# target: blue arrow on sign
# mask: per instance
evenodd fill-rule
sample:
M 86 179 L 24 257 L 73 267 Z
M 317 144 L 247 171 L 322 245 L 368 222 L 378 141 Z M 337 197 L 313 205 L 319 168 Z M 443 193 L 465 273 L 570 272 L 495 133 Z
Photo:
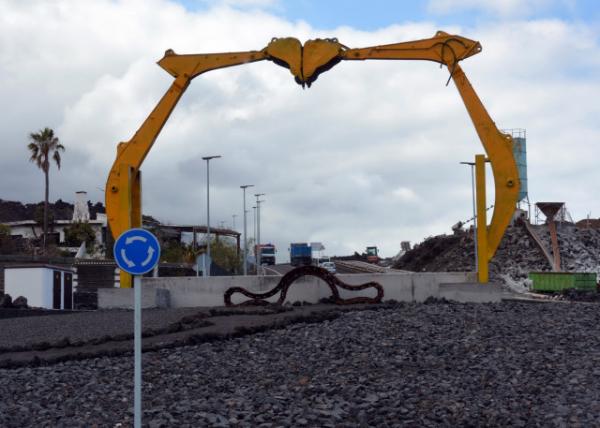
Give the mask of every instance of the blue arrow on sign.
M 140 275 L 148 272 L 153 269 L 158 262 L 160 257 L 160 246 L 156 237 L 150 232 L 144 229 L 138 228 L 134 228 L 123 232 L 115 242 L 113 250 L 115 260 L 119 268 L 133 275 Z

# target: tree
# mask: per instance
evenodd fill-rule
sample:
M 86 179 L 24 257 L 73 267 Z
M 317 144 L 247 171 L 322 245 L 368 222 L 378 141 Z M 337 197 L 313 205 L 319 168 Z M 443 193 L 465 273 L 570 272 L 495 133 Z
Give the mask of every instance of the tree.
M 65 237 L 65 243 L 69 246 L 73 247 L 81 245 L 84 241 L 89 252 L 93 249 L 96 239 L 96 235 L 91 225 L 87 222 L 76 222 L 64 229 Z
M 236 244 L 226 239 L 222 238 L 218 240 L 211 240 L 211 257 L 214 263 L 223 268 L 231 272 L 235 272 L 240 270 L 241 260 L 238 254 Z
M 0 223 L 0 254 L 10 254 L 14 252 L 14 246 L 11 237 L 11 230 L 9 226 Z
M 60 143 L 58 138 L 54 135 L 54 131 L 47 127 L 36 133 L 29 134 L 30 143 L 27 145 L 30 152 L 30 161 L 33 162 L 44 172 L 45 182 L 44 217 L 43 228 L 43 252 L 45 252 L 48 226 L 48 211 L 49 189 L 49 181 L 50 159 L 54 160 L 60 170 L 61 162 L 61 157 L 60 152 L 65 150 L 64 146 Z

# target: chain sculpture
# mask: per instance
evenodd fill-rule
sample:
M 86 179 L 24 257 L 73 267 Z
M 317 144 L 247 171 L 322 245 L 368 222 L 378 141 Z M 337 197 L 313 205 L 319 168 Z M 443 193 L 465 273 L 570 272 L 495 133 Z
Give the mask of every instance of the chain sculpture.
M 303 266 L 294 269 L 284 275 L 275 288 L 265 293 L 253 293 L 241 287 L 233 287 L 226 290 L 224 297 L 225 305 L 229 307 L 237 306 L 266 305 L 271 303 L 265 300 L 280 292 L 279 298 L 275 304 L 282 305 L 285 301 L 288 290 L 295 281 L 304 276 L 314 276 L 324 281 L 329 287 L 332 293 L 330 298 L 335 304 L 342 305 L 366 303 L 380 303 L 384 295 L 384 289 L 379 283 L 373 282 L 357 285 L 346 284 L 337 277 L 328 271 L 322 268 L 313 266 Z M 337 287 L 347 290 L 355 291 L 362 290 L 369 288 L 375 288 L 377 292 L 376 298 L 366 297 L 362 296 L 346 299 L 341 298 Z M 231 300 L 231 296 L 236 293 L 240 293 L 251 299 L 238 304 L 233 304 Z

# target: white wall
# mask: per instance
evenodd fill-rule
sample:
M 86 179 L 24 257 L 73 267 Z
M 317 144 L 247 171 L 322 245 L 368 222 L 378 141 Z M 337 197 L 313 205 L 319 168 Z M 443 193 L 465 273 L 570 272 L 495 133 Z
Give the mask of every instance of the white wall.
M 52 271 L 45 268 L 15 268 L 5 267 L 5 293 L 9 294 L 14 299 L 20 296 L 26 297 L 28 301 L 29 306 L 35 307 L 52 308 Z
M 11 235 L 20 235 L 24 237 L 25 238 L 33 238 L 35 237 L 33 233 L 32 228 L 31 226 L 10 226 L 11 228 Z M 41 236 L 41 229 L 37 228 L 36 229 L 36 233 L 38 233 L 38 236 Z
M 40 225 L 14 225 L 8 224 L 11 229 L 11 235 L 20 235 L 24 238 L 31 239 L 35 238 L 32 228 L 32 226 L 35 230 L 37 237 L 41 237 L 43 233 L 43 229 Z M 72 222 L 64 220 L 57 220 L 49 229 L 49 233 L 59 233 L 60 242 L 64 242 L 65 238 L 65 228 L 70 227 Z M 89 223 L 95 233 L 96 244 L 102 244 L 102 227 L 106 225 L 106 221 L 101 219 L 102 220 L 91 220 Z

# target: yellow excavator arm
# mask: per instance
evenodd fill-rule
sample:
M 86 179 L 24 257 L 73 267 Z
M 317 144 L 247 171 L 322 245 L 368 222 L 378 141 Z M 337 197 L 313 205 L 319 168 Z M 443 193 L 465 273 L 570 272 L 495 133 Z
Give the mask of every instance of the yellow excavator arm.
M 106 185 L 106 206 L 109 225 L 114 238 L 131 227 L 141 227 L 141 184 L 140 167 L 174 108 L 193 78 L 207 71 L 264 60 L 269 60 L 289 69 L 298 84 L 309 86 L 323 73 L 342 61 L 375 59 L 384 60 L 428 60 L 447 66 L 461 96 L 491 163 L 495 181 L 496 198 L 494 213 L 488 232 L 488 260 L 493 256 L 514 211 L 519 187 L 516 163 L 512 151 L 512 138 L 497 129 L 458 63 L 462 60 L 480 52 L 481 48 L 479 43 L 460 36 L 439 32 L 433 38 L 351 50 L 334 39 L 321 39 L 309 40 L 303 46 L 296 38 L 274 38 L 263 50 L 246 52 L 178 55 L 169 49 L 158 64 L 176 79 L 132 138 L 118 145 L 116 159 L 111 168 Z M 121 274 L 121 287 L 130 287 L 130 276 Z

